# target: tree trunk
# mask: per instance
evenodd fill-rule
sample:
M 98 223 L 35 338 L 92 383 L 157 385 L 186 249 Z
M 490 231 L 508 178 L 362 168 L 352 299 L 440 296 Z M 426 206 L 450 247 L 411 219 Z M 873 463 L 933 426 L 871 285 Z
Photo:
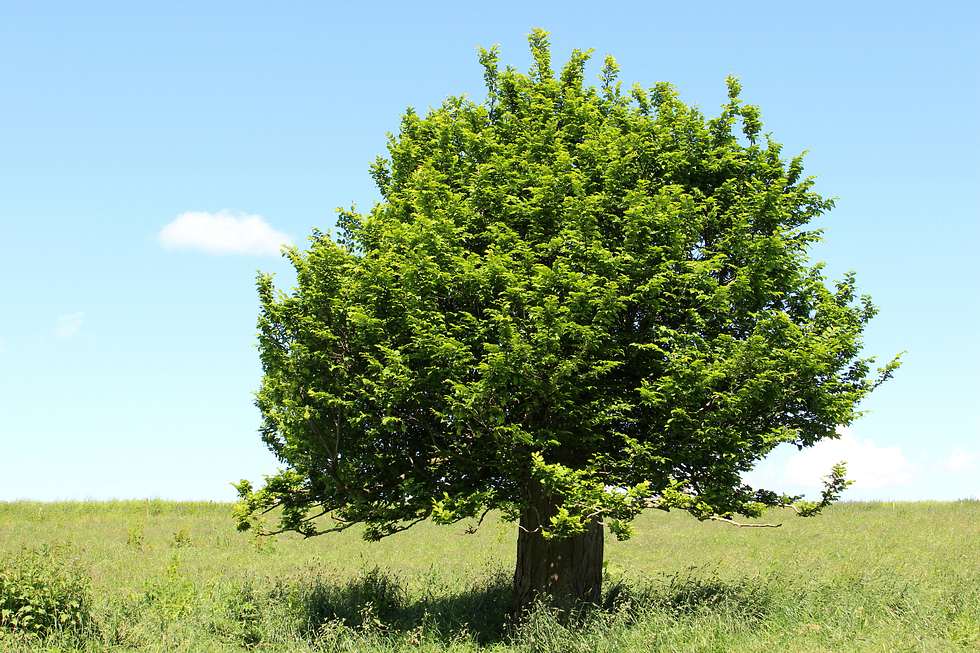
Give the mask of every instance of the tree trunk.
M 551 516 L 557 512 L 553 499 L 537 485 L 521 516 L 517 547 L 517 554 L 513 590 L 513 616 L 518 622 L 539 597 L 560 608 L 568 608 L 581 603 L 599 604 L 601 597 L 603 550 L 603 526 L 596 520 L 588 524 L 584 533 L 564 539 L 545 540 L 540 533 L 542 524 L 547 528 Z

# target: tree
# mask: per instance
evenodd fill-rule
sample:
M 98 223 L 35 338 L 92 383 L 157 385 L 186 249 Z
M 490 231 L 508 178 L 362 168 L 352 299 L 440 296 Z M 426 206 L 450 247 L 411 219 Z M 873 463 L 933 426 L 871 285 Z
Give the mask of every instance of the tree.
M 547 33 L 536 29 L 529 38 L 534 63 L 529 74 L 498 66 L 498 49 L 480 50 L 488 97 L 481 103 L 454 96 L 422 117 L 410 108 L 371 171 L 383 199 L 369 213 L 341 210 L 337 237 L 314 230 L 308 250 L 288 249 L 298 283 L 289 294 L 275 290 L 271 277 L 260 274 L 260 352 L 265 375 L 256 401 L 263 417 L 262 438 L 286 467 L 257 490 L 244 480 L 240 485 L 239 526 L 246 530 L 264 513 L 279 508 L 280 524 L 267 532 L 297 531 L 307 537 L 363 524 L 365 539 L 376 540 L 428 519 L 447 524 L 497 511 L 519 524 L 514 589 L 516 613 L 542 594 L 557 602 L 599 599 L 605 526 L 619 538 L 629 537 L 631 520 L 645 508 L 682 509 L 702 520 L 757 516 L 768 506 L 792 507 L 803 516 L 817 513 L 846 487 L 842 466 L 833 469 L 819 502 L 747 486 L 741 476 L 781 442 L 808 448 L 856 418 L 858 402 L 895 370 L 897 359 L 873 373 L 871 358 L 860 357 L 862 329 L 876 311 L 869 298 L 856 296 L 853 274 L 831 285 L 807 253 L 821 233 L 806 226 L 834 204 L 815 193 L 798 157 L 783 161 L 779 144 L 763 133 L 758 107 L 741 102 L 739 82 L 728 79 L 728 99 L 716 118 L 707 119 L 665 83 L 622 91 L 616 61 L 607 56 L 597 89 L 582 82 L 590 52 L 576 50 L 557 76 L 552 72 Z

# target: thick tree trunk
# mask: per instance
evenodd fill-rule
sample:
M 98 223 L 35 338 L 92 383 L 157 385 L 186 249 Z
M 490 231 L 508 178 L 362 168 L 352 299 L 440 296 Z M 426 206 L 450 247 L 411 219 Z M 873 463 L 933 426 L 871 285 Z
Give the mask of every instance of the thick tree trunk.
M 582 534 L 565 539 L 546 540 L 540 533 L 541 525 L 548 526 L 550 517 L 557 511 L 554 502 L 538 487 L 521 516 L 518 534 L 517 553 L 513 591 L 513 616 L 519 621 L 536 599 L 541 598 L 556 606 L 566 608 L 581 603 L 599 603 L 601 596 L 603 549 L 603 527 L 597 520 L 590 523 Z

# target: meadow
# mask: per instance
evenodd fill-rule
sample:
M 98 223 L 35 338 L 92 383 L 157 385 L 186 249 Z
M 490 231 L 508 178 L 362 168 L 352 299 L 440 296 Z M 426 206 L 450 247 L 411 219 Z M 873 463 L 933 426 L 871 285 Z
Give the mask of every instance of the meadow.
M 738 528 L 715 522 L 700 523 L 683 514 L 652 512 L 636 520 L 636 537 L 623 543 L 607 537 L 604 606 L 569 619 L 542 607 L 516 629 L 506 621 L 515 543 L 514 526 L 489 517 L 475 533 L 467 533 L 467 523 L 448 528 L 425 523 L 378 543 L 366 543 L 353 530 L 308 540 L 289 536 L 262 539 L 235 531 L 229 504 L 150 501 L 0 504 L 0 607 L 10 610 L 16 594 L 62 599 L 66 616 L 45 630 L 12 626 L 10 611 L 0 626 L 0 650 L 12 652 L 41 650 L 128 651 L 644 651 L 980 651 L 980 502 L 841 503 L 812 520 L 771 513 L 766 521 L 782 521 L 782 528 Z

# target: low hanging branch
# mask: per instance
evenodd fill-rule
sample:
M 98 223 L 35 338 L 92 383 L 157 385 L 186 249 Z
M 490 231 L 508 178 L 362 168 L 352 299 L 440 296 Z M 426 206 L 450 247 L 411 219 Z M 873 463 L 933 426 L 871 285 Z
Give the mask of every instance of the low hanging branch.
M 778 528 L 783 525 L 780 523 L 745 523 L 736 521 L 730 518 L 718 516 L 713 516 L 708 519 L 715 521 L 718 521 L 742 528 Z

